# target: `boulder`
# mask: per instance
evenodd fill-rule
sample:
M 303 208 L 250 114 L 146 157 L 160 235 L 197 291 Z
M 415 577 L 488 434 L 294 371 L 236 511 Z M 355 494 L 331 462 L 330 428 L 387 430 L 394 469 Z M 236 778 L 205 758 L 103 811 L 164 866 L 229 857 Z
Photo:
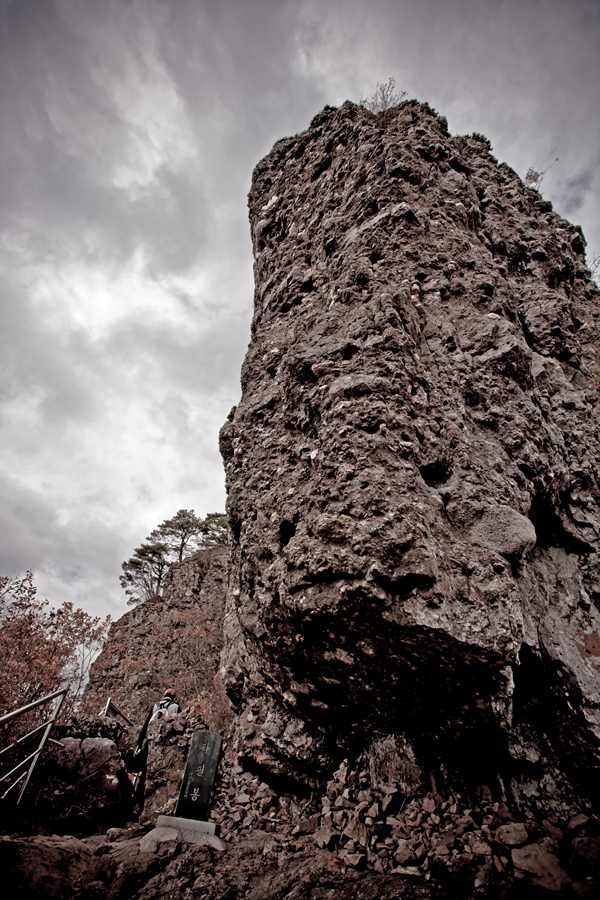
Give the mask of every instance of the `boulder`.
M 91 834 L 102 828 L 123 825 L 131 815 L 133 803 L 132 788 L 120 750 L 114 740 L 108 737 L 98 736 L 98 732 L 103 730 L 104 720 L 100 717 L 84 716 L 57 730 L 62 747 L 52 744 L 47 746 L 25 796 L 21 814 L 31 823 L 59 834 Z M 119 736 L 123 729 L 109 729 L 111 734 L 121 742 Z M 65 736 L 64 731 L 80 735 L 76 737 Z
M 73 895 L 74 885 L 93 878 L 87 878 L 94 854 L 82 841 L 72 836 L 58 837 L 37 836 L 32 838 L 6 837 L 0 839 L 0 865 L 6 877 L 10 874 L 12 884 L 10 896 L 27 898 L 27 900 L 63 900 Z
M 521 848 L 513 849 L 511 854 L 517 878 L 527 878 L 532 885 L 543 888 L 552 892 L 558 892 L 564 889 L 571 883 L 571 879 L 561 866 L 555 853 L 541 842 L 541 843 L 527 845 Z

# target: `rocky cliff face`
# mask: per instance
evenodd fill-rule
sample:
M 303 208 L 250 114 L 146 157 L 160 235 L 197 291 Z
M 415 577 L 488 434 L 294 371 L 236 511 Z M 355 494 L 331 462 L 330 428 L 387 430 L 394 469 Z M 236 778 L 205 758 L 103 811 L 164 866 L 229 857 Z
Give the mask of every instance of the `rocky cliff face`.
M 223 619 L 229 557 L 225 547 L 200 551 L 170 568 L 166 581 L 163 596 L 136 606 L 112 625 L 105 647 L 93 665 L 83 704 L 84 711 L 100 714 L 109 696 L 140 727 L 148 710 L 156 700 L 161 698 L 167 687 L 175 688 L 182 707 L 202 696 L 206 702 L 205 714 L 219 718 L 227 704 L 217 673 L 219 656 L 223 645 Z
M 392 780 L 410 794 L 429 783 L 539 811 L 575 809 L 599 794 L 600 686 L 598 400 L 600 295 L 584 263 L 585 242 L 580 229 L 561 218 L 505 164 L 498 164 L 481 134 L 455 138 L 429 106 L 411 101 L 378 117 L 350 103 L 320 113 L 305 133 L 279 142 L 255 170 L 249 201 L 255 258 L 255 307 L 251 343 L 242 371 L 243 396 L 221 432 L 233 545 L 223 661 L 224 678 L 239 711 L 239 752 L 270 770 L 311 781 L 347 753 L 369 755 L 374 783 Z
M 351 104 L 318 115 L 305 135 L 280 142 L 256 170 L 250 201 L 258 278 L 253 339 L 243 371 L 244 397 L 221 433 L 228 480 L 233 566 L 227 601 L 223 671 L 239 712 L 234 747 L 226 739 L 210 813 L 222 836 L 188 846 L 176 828 L 151 828 L 158 813 L 173 811 L 192 733 L 215 725 L 206 714 L 221 696 L 215 674 L 229 561 L 226 551 L 204 552 L 173 568 L 163 601 L 135 608 L 114 625 L 104 652 L 94 666 L 84 706 L 98 713 L 109 695 L 138 723 L 167 681 L 187 704 L 200 692 L 203 702 L 161 725 L 150 741 L 143 807 L 137 823 L 125 767 L 138 731 L 105 717 L 81 715 L 57 731 L 65 746 L 50 748 L 36 774 L 20 835 L 6 833 L 20 823 L 13 810 L 0 806 L 0 863 L 22 898 L 274 900 L 369 897 L 423 900 L 478 896 L 494 900 L 540 896 L 596 898 L 600 871 L 600 819 L 588 808 L 598 795 L 598 679 L 600 666 L 596 433 L 597 325 L 600 297 L 583 263 L 583 236 L 492 157 L 484 137 L 451 138 L 444 121 L 424 105 L 409 103 L 376 117 Z

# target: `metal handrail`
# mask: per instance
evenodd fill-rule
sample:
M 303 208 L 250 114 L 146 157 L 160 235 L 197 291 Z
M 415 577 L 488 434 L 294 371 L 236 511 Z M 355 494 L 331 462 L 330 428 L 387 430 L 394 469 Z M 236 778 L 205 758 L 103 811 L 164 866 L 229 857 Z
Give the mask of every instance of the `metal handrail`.
M 44 728 L 48 724 L 44 722 L 39 726 L 18 739 L 12 744 L 0 750 L 0 756 L 14 747 L 15 747 L 20 743 Z M 63 743 L 52 738 L 48 737 L 47 741 L 62 748 L 65 746 Z M 4 776 L 5 779 L 8 776 Z
M 0 750 L 0 756 L 16 746 L 25 740 L 29 737 L 41 730 L 45 727 L 46 723 L 44 722 L 36 728 L 16 740 L 15 742 Z
M 5 723 L 52 700 L 57 700 L 51 719 L 29 732 L 7 747 L 2 752 L 11 749 L 23 740 L 45 729 L 37 749 L 13 768 L 7 775 L 3 776 L 1 780 L 6 780 L 23 766 L 31 760 L 31 764 L 25 778 L 17 800 L 17 805 L 19 804 L 27 787 L 34 769 L 46 743 L 50 739 L 49 734 L 57 718 L 69 688 L 66 687 L 34 702 L 18 709 L 0 718 L 0 725 Z M 4 799 L 13 788 L 21 781 L 25 774 L 25 772 L 9 786 L 0 799 Z
M 111 697 L 109 697 L 105 706 L 100 714 L 101 716 L 105 717 L 109 717 L 112 711 L 115 715 L 121 716 L 126 723 L 130 726 L 133 726 L 134 724 L 130 718 L 115 704 Z
M 32 710 L 55 698 L 65 694 L 68 690 L 68 688 L 64 688 L 55 692 L 29 704 L 0 717 L 0 725 L 1 725 L 24 713 Z

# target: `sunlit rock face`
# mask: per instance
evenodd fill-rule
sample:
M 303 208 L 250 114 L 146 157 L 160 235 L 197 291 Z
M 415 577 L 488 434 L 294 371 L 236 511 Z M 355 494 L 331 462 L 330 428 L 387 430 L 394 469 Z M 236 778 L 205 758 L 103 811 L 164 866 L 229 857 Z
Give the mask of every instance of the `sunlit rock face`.
M 331 763 L 395 735 L 414 778 L 547 807 L 580 791 L 597 792 L 600 727 L 600 615 L 597 391 L 600 294 L 584 262 L 585 243 L 580 229 L 564 221 L 505 164 L 498 164 L 483 136 L 452 137 L 445 120 L 425 105 L 412 101 L 376 116 L 350 103 L 321 112 L 303 134 L 279 141 L 255 169 L 249 202 L 255 261 L 255 311 L 250 345 L 242 371 L 243 398 L 221 431 L 233 544 L 222 673 L 240 715 L 239 750 L 271 770 L 309 779 L 325 772 Z

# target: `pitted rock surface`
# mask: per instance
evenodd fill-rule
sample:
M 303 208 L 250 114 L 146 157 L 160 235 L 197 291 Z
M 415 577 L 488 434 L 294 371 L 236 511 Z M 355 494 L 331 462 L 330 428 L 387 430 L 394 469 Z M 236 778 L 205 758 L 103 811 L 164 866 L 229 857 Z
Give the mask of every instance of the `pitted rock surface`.
M 432 776 L 453 789 L 487 792 L 498 801 L 508 797 L 523 808 L 575 810 L 577 794 L 588 798 L 599 794 L 600 698 L 598 360 L 600 293 L 584 263 L 585 241 L 580 229 L 561 218 L 504 163 L 499 165 L 482 135 L 450 136 L 445 119 L 412 100 L 377 117 L 351 103 L 319 113 L 305 133 L 279 141 L 255 170 L 249 201 L 255 260 L 255 307 L 251 342 L 242 372 L 242 399 L 221 431 L 233 551 L 221 671 L 239 712 L 238 750 L 269 770 L 309 781 L 329 769 L 344 750 L 355 753 L 391 736 L 423 785 Z

